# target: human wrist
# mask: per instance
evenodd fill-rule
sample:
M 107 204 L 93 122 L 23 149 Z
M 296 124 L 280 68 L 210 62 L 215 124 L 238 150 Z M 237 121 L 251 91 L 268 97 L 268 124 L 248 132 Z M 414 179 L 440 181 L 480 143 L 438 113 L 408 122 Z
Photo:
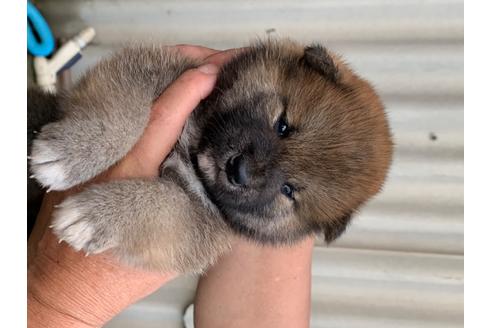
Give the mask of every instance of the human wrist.
M 28 291 L 27 298 L 27 310 L 28 328 L 43 328 L 60 327 L 83 328 L 90 328 L 99 327 L 81 321 L 81 319 L 75 318 L 59 309 L 55 308 L 48 304 L 43 303 L 43 301 L 39 300 L 32 291 Z
M 116 314 L 113 309 L 116 307 L 105 296 L 104 288 L 99 282 L 94 286 L 94 274 L 90 267 L 82 268 L 76 262 L 65 259 L 58 261 L 45 254 L 37 255 L 28 269 L 28 319 L 29 327 L 79 327 L 83 328 L 94 327 L 100 327 Z M 66 265 L 67 261 L 71 265 Z
M 28 307 L 29 321 L 33 323 L 32 327 L 100 327 L 129 305 L 146 296 L 177 275 L 171 273 L 163 274 L 127 267 L 119 263 L 109 254 L 102 254 L 85 257 L 81 252 L 75 252 L 66 243 L 58 244 L 55 237 L 50 233 L 40 245 L 41 250 L 35 257 L 28 267 Z

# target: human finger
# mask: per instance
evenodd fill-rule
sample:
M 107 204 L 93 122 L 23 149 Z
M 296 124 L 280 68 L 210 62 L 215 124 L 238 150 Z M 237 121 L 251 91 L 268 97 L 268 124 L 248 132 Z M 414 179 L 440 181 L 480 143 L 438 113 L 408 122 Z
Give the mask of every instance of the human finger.
M 189 45 L 184 44 L 180 44 L 175 46 L 181 54 L 182 54 L 187 57 L 193 58 L 202 61 L 204 60 L 208 57 L 212 55 L 220 52 L 220 50 L 217 50 L 201 46 Z

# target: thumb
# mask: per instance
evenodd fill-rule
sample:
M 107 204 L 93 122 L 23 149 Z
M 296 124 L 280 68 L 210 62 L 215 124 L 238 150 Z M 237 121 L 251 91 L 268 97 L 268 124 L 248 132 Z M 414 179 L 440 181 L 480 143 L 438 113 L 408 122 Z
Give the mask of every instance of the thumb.
M 156 101 L 153 106 L 150 119 L 143 135 L 128 156 L 136 156 L 139 162 L 144 167 L 152 171 L 158 169 L 162 161 L 172 149 L 182 131 L 184 125 L 191 112 L 197 107 L 201 100 L 208 96 L 213 89 L 216 81 L 218 71 L 218 67 L 213 64 L 208 64 L 186 71 L 180 77 L 167 87 L 160 97 Z

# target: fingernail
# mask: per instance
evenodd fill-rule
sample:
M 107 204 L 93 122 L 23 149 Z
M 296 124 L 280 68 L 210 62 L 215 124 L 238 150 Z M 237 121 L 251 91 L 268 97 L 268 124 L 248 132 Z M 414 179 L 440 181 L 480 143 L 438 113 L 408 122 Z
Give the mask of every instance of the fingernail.
M 212 75 L 214 75 L 218 73 L 218 68 L 216 65 L 212 64 L 206 64 L 199 67 L 198 68 L 199 71 L 205 74 Z

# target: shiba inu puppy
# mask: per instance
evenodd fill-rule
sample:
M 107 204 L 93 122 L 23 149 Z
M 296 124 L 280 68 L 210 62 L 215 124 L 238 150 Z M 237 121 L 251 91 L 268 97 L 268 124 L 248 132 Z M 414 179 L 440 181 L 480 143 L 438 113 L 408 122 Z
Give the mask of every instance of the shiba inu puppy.
M 54 214 L 53 228 L 58 237 L 77 249 L 95 254 L 110 249 L 123 262 L 152 270 L 200 273 L 228 248 L 230 235 L 234 232 L 262 243 L 275 244 L 290 244 L 310 234 L 323 232 L 328 243 L 344 232 L 352 213 L 379 191 L 383 185 L 392 157 L 392 140 L 384 108 L 372 85 L 356 74 L 338 57 L 319 45 L 305 46 L 286 40 L 256 42 L 222 67 L 214 90 L 191 115 L 173 151 L 162 164 L 160 177 L 153 179 L 132 179 L 93 185 L 64 201 Z M 86 181 L 107 169 L 127 154 L 142 134 L 147 124 L 153 102 L 182 72 L 201 64 L 169 48 L 156 46 L 128 48 L 97 64 L 69 91 L 56 97 L 62 118 L 44 126 L 32 144 L 31 171 L 40 184 L 55 190 L 63 190 Z

